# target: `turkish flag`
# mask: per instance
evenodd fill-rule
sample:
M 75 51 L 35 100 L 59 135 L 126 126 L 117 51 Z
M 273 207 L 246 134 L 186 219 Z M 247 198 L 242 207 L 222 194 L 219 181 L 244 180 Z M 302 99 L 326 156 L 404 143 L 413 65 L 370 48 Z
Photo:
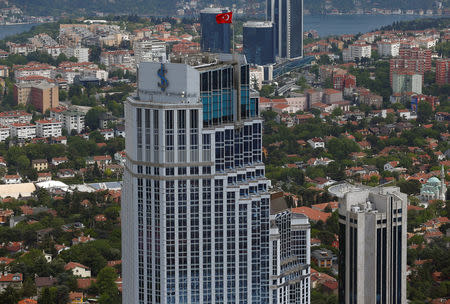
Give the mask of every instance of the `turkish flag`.
M 216 22 L 219 24 L 228 23 L 232 23 L 232 12 L 226 12 L 228 13 L 224 13 L 218 14 L 216 16 Z

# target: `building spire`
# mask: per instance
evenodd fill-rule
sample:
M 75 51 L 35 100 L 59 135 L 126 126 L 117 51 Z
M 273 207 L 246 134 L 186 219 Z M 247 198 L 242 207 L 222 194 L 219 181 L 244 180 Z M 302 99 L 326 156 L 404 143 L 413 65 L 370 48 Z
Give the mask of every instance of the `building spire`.
M 447 190 L 445 182 L 445 176 L 444 165 L 441 165 L 441 180 L 440 195 L 440 199 L 444 201 L 446 200 L 446 194 Z

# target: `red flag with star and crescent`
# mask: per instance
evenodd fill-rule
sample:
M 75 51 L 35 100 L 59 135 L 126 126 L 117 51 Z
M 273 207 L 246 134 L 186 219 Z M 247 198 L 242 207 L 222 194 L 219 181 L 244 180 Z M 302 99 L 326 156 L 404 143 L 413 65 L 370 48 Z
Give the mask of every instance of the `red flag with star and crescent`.
M 218 14 L 216 16 L 216 21 L 218 24 L 231 23 L 232 23 L 232 12 L 226 12 L 228 13 L 224 13 Z

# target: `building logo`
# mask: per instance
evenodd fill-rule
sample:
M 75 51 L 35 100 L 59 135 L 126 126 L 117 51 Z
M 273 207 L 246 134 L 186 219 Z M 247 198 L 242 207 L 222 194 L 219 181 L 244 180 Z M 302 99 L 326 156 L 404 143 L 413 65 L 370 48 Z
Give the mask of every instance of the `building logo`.
M 161 68 L 157 70 L 159 71 L 157 73 L 161 80 L 162 81 L 158 82 L 158 87 L 162 88 L 161 89 L 161 91 L 165 92 L 166 88 L 169 86 L 169 82 L 165 76 L 167 72 L 163 63 L 161 63 Z

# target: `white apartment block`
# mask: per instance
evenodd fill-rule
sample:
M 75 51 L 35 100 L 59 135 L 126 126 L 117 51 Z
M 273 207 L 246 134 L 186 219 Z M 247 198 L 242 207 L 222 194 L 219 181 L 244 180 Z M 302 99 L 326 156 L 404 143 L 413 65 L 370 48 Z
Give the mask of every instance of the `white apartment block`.
M 142 62 L 165 62 L 167 58 L 166 51 L 166 46 L 164 42 L 156 40 L 146 39 L 148 40 L 144 40 L 135 42 L 133 48 L 135 56 L 135 63 L 138 64 Z
M 28 113 L 24 111 L 7 111 L 5 112 L 1 112 L 0 115 L 0 125 L 7 126 L 8 126 L 14 123 L 30 123 L 30 122 L 32 118 L 32 114 Z
M 14 75 L 15 79 L 32 76 L 39 76 L 48 78 L 52 78 L 54 67 L 53 67 L 46 65 L 38 65 L 34 66 L 27 66 L 20 68 L 19 68 L 14 71 Z
M 381 41 L 377 43 L 378 51 L 379 55 L 382 56 L 388 56 L 395 57 L 399 55 L 400 44 L 399 42 Z
M 9 136 L 10 138 L 10 128 L 7 126 L 0 126 L 0 142 L 1 142 L 5 141 Z
M 105 140 L 109 140 L 113 138 L 114 138 L 114 130 L 112 129 L 104 129 L 100 130 L 100 133 L 104 136 Z
M 351 53 L 351 57 L 352 57 L 354 61 L 357 58 L 361 59 L 362 58 L 371 58 L 371 45 L 359 43 L 356 43 L 349 46 L 349 48 Z
M 72 130 L 76 130 L 77 133 L 81 133 L 85 126 L 85 114 L 82 112 L 74 110 L 69 110 L 62 107 L 58 107 L 50 110 L 50 117 L 58 121 L 62 122 L 62 127 L 68 131 L 70 134 Z
M 89 48 L 80 47 L 76 47 L 74 48 L 69 48 L 65 49 L 64 53 L 65 53 L 67 57 L 76 57 L 79 63 L 80 62 L 88 62 L 89 60 Z
M 15 123 L 10 125 L 10 134 L 12 138 L 25 139 L 31 139 L 36 137 L 36 125 L 31 124 L 27 123 Z
M 62 135 L 62 122 L 55 120 L 39 120 L 35 122 L 36 124 L 36 133 L 37 137 L 42 137 L 46 138 L 51 137 L 58 137 Z

